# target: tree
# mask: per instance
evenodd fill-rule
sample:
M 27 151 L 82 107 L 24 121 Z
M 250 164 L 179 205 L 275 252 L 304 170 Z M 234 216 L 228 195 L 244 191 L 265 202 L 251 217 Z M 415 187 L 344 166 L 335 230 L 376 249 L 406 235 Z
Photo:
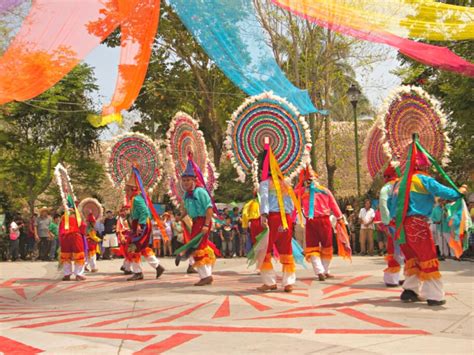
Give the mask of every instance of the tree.
M 93 103 L 89 95 L 97 89 L 92 69 L 86 65 L 81 64 L 53 87 L 35 99 L 24 102 L 17 102 L 5 105 L 0 117 L 0 173 L 2 177 L 0 186 L 0 190 L 7 191 L 12 197 L 24 200 L 32 214 L 39 196 L 47 190 L 52 180 L 54 167 L 59 162 L 70 166 L 73 182 L 84 183 L 88 190 L 93 189 L 95 183 L 99 183 L 103 175 L 102 168 L 89 157 L 96 150 L 101 129 L 93 128 L 86 119 L 88 114 L 94 111 Z
M 218 189 L 215 192 L 214 196 L 217 202 L 221 202 L 226 203 L 234 201 L 238 202 L 242 202 L 250 200 L 253 196 L 253 188 L 251 179 L 248 176 L 245 183 L 234 181 L 238 176 L 236 171 L 230 161 L 226 161 L 221 165 Z

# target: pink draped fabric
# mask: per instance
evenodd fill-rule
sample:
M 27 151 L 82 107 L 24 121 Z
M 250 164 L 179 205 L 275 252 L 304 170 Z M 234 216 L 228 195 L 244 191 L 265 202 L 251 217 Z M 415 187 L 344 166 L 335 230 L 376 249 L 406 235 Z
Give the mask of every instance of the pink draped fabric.
M 316 17 L 315 13 L 311 16 L 298 10 L 298 1 L 295 1 L 295 7 L 289 1 L 272 0 L 273 3 L 297 15 L 321 26 L 342 34 L 347 35 L 371 42 L 386 44 L 396 48 L 402 53 L 415 60 L 427 65 L 473 77 L 474 75 L 474 65 L 455 54 L 447 48 L 414 41 L 372 28 L 363 29 L 351 27 L 350 22 L 347 23 L 331 22 L 325 19 L 323 12 L 320 17 Z

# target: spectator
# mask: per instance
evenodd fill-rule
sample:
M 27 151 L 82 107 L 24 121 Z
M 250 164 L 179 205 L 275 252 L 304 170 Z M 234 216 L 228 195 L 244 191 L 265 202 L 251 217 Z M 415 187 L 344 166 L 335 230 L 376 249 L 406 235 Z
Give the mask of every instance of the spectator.
M 49 260 L 56 260 L 57 256 L 57 251 L 59 247 L 59 242 L 58 238 L 59 230 L 59 225 L 61 217 L 59 214 L 55 214 L 49 226 L 49 232 L 51 245 L 49 253 Z
M 30 218 L 25 227 L 26 230 L 28 235 L 27 244 L 27 258 L 29 258 L 32 260 L 36 260 L 37 254 L 37 244 L 38 240 L 37 240 L 35 231 L 36 221 L 38 218 L 38 216 L 35 212 Z
M 184 222 L 181 221 L 181 214 L 179 211 L 176 216 L 175 220 L 172 221 L 172 225 L 173 235 L 172 246 L 173 252 L 184 244 Z
M 234 250 L 234 241 L 235 231 L 231 224 L 232 219 L 230 218 L 232 217 L 226 217 L 225 222 L 225 223 L 222 227 L 220 233 L 220 238 L 222 242 L 222 252 L 221 252 L 225 259 L 226 258 L 230 258 L 233 256 Z
M 97 219 L 97 220 L 94 228 L 96 232 L 96 236 L 101 239 L 100 240 L 98 243 L 99 251 L 96 255 L 96 260 L 100 260 L 102 257 L 101 251 L 104 250 L 103 249 L 102 244 L 102 240 L 104 236 L 104 221 L 103 217 L 99 219 Z M 118 235 L 117 238 L 118 242 L 120 242 L 120 239 Z
M 373 234 L 374 226 L 373 222 L 375 215 L 375 211 L 371 207 L 371 201 L 366 198 L 364 208 L 361 209 L 359 213 L 359 220 L 361 225 L 360 236 L 360 248 L 361 250 L 360 255 L 367 255 L 367 243 L 368 245 L 368 254 L 372 256 L 374 252 L 374 243 Z
M 111 260 L 111 253 L 110 248 L 118 248 L 118 239 L 116 233 L 116 229 L 117 219 L 113 216 L 113 212 L 109 209 L 106 213 L 106 216 L 104 220 L 104 235 L 102 243 L 103 249 L 104 247 L 103 259 Z
M 375 231 L 377 239 L 378 245 L 378 254 L 379 256 L 383 256 L 385 252 L 385 248 L 387 241 L 387 235 L 388 231 L 386 230 L 386 226 L 382 223 L 381 214 L 379 209 L 377 209 L 375 213 L 374 220 Z
M 356 248 L 356 230 L 357 218 L 353 208 L 350 204 L 346 206 L 345 211 L 345 217 L 347 221 L 348 228 L 350 235 L 352 251 L 355 255 L 357 249 Z
M 163 222 L 167 236 L 168 236 L 168 240 L 163 240 L 163 256 L 172 256 L 173 254 L 171 245 L 173 237 L 172 222 L 172 211 L 168 211 L 163 214 L 162 217 Z
M 28 241 L 29 237 L 28 234 L 28 230 L 27 228 L 28 226 L 24 219 L 23 219 L 20 215 L 19 220 L 20 223 L 16 222 L 20 227 L 19 250 L 20 258 L 24 260 L 26 260 L 28 253 Z
M 234 207 L 230 214 L 231 220 L 231 224 L 234 231 L 234 254 L 237 256 L 243 256 L 245 247 L 245 236 L 243 232 L 242 234 L 242 229 L 241 218 L 238 207 Z
M 49 235 L 49 226 L 51 222 L 51 218 L 49 215 L 48 209 L 44 207 L 40 211 L 40 216 L 36 219 L 35 230 L 35 237 L 36 241 L 39 241 L 39 259 L 43 261 L 47 261 L 51 245 Z
M 222 243 L 220 233 L 221 235 L 221 226 L 219 223 L 215 223 L 212 225 L 212 229 L 210 237 L 212 242 L 216 245 L 216 248 L 222 252 Z
M 162 251 L 161 247 L 162 241 L 162 235 L 160 230 L 157 224 L 153 218 L 152 220 L 152 244 L 153 250 L 156 256 L 161 256 Z
M 226 218 L 229 216 L 229 212 L 227 207 L 225 207 L 224 209 L 223 207 L 222 214 L 225 219 Z
M 10 253 L 9 251 L 11 261 L 15 261 L 18 259 L 19 255 L 20 228 L 22 225 L 19 217 L 16 217 L 11 223 L 9 227 L 10 251 Z

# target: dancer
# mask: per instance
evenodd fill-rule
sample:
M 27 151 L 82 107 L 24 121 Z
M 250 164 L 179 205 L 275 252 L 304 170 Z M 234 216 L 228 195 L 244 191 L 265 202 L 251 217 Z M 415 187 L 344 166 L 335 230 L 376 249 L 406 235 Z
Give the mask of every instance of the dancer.
M 87 218 L 86 237 L 88 249 L 87 258 L 85 269 L 85 271 L 89 271 L 93 273 L 97 272 L 98 270 L 96 262 L 97 256 L 98 243 L 100 242 L 100 238 L 98 238 L 96 234 L 95 227 L 96 220 L 92 212 L 90 212 Z
M 87 244 L 84 237 L 86 225 L 81 219 L 80 213 L 75 203 L 76 200 L 71 182 L 66 168 L 60 164 L 56 164 L 54 173 L 61 195 L 64 211 L 65 211 L 61 219 L 59 227 L 60 263 L 63 267 L 64 275 L 62 281 L 70 281 L 73 274 L 76 281 L 82 281 L 86 279 L 83 275 L 84 271 L 85 257 L 85 253 L 87 250 Z
M 85 233 L 85 224 L 81 222 L 79 215 L 72 200 L 70 200 L 68 204 L 68 210 L 63 215 L 59 227 L 60 261 L 62 265 L 64 274 L 62 281 L 70 281 L 73 274 L 76 281 L 82 281 L 86 279 L 83 275 L 84 274 L 85 256 L 85 245 L 83 236 Z
M 257 288 L 258 291 L 265 292 L 277 290 L 277 283 L 276 274 L 273 268 L 271 259 L 274 246 L 278 252 L 280 262 L 282 265 L 282 285 L 285 292 L 292 292 L 294 283 L 296 282 L 295 265 L 295 261 L 293 257 L 292 242 L 293 222 L 292 215 L 295 208 L 295 203 L 299 204 L 290 185 L 286 183 L 275 158 L 267 141 L 266 142 L 265 148 L 259 157 L 259 162 L 260 184 L 259 188 L 260 200 L 260 209 L 262 222 L 262 226 L 269 229 L 269 236 L 267 252 L 260 270 L 263 285 Z
M 87 248 L 86 261 L 85 271 L 97 272 L 98 271 L 96 263 L 97 259 L 97 254 L 99 249 L 99 245 L 100 239 L 97 235 L 95 227 L 96 225 L 96 221 L 101 219 L 103 216 L 103 207 L 97 199 L 93 198 L 85 198 L 79 203 L 78 208 L 81 214 L 82 218 L 87 219 L 86 233 L 85 235 L 87 244 Z
M 333 229 L 330 219 L 331 213 L 345 229 L 345 226 L 342 213 L 332 193 L 326 188 L 319 184 L 317 180 L 317 175 L 310 167 L 306 167 L 304 174 L 304 192 L 301 197 L 303 210 L 306 217 L 306 224 L 305 235 L 306 241 L 305 256 L 307 261 L 311 263 L 316 276 L 321 281 L 333 277 L 330 273 L 329 268 L 333 255 Z
M 197 185 L 197 178 L 191 155 L 189 155 L 188 162 L 185 170 L 182 174 L 182 182 L 185 193 L 183 197 L 184 205 L 184 209 L 182 212 L 182 220 L 187 215 L 192 218 L 191 241 L 177 251 L 177 255 L 181 249 L 187 250 L 187 257 L 191 254 L 194 261 L 193 268 L 197 270 L 201 280 L 193 285 L 198 286 L 203 286 L 213 284 L 212 269 L 216 259 L 215 253 L 216 249 L 209 240 L 210 231 L 212 226 L 213 204 L 210 196 L 206 189 Z M 189 248 L 197 236 L 200 237 L 197 245 L 193 247 Z M 179 264 L 180 257 L 178 254 L 177 260 L 177 264 Z
M 125 192 L 128 198 L 131 202 L 131 210 L 130 217 L 132 225 L 130 232 L 130 243 L 127 252 L 131 261 L 131 269 L 133 273 L 132 277 L 128 278 L 127 281 L 143 280 L 144 277 L 141 262 L 142 255 L 151 267 L 155 268 L 157 280 L 162 275 L 165 270 L 160 263 L 149 246 L 151 231 L 151 216 L 150 211 L 144 198 L 140 192 L 139 183 L 139 174 L 137 169 L 133 168 L 129 179 L 125 187 Z M 163 230 L 165 236 L 166 234 Z
M 131 271 L 131 260 L 130 256 L 128 252 L 128 247 L 130 243 L 130 239 L 129 237 L 130 231 L 130 227 L 127 218 L 129 211 L 129 206 L 123 205 L 119 212 L 119 216 L 117 220 L 116 231 L 120 246 L 120 251 L 124 259 L 122 265 L 120 269 L 126 275 L 130 275 L 134 272 Z
M 401 265 L 403 265 L 403 257 L 401 254 L 400 246 L 394 240 L 395 224 L 390 216 L 389 201 L 393 193 L 393 188 L 398 179 L 397 171 L 389 164 L 383 174 L 385 183 L 380 192 L 379 203 L 379 207 L 382 223 L 384 224 L 387 235 L 387 254 L 385 258 L 387 266 L 384 270 L 384 282 L 387 287 L 397 287 L 400 283 L 400 275 Z
M 254 190 L 255 197 L 249 201 L 245 204 L 242 210 L 242 228 L 246 231 L 248 230 L 252 246 L 256 243 L 256 238 L 264 229 L 261 224 L 260 211 L 260 205 L 258 196 L 256 190 Z
M 406 260 L 405 267 L 405 281 L 403 285 L 404 290 L 400 297 L 403 302 L 414 302 L 425 298 L 429 306 L 437 306 L 445 304 L 444 291 L 435 247 L 428 220 L 432 212 L 435 195 L 451 201 L 461 199 L 466 190 L 465 185 L 457 190 L 445 186 L 441 184 L 428 174 L 431 164 L 422 147 L 415 136 L 409 156 L 405 174 L 394 194 L 397 198 L 396 204 L 397 224 L 396 236 L 400 241 L 401 247 Z

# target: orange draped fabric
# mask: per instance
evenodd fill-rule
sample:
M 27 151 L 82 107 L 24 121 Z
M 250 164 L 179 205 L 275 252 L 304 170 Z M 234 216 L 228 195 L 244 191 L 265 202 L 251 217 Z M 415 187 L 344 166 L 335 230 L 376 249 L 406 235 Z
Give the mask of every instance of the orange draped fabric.
M 103 114 L 108 115 L 115 114 L 131 106 L 139 91 L 145 76 L 151 51 L 151 46 L 157 30 L 160 6 L 160 0 L 71 0 L 65 1 L 43 0 L 35 0 L 18 33 L 5 53 L 0 59 L 0 105 L 14 100 L 21 101 L 27 100 L 39 95 L 58 82 L 118 27 L 121 26 L 121 56 L 117 83 L 111 103 L 105 106 Z

